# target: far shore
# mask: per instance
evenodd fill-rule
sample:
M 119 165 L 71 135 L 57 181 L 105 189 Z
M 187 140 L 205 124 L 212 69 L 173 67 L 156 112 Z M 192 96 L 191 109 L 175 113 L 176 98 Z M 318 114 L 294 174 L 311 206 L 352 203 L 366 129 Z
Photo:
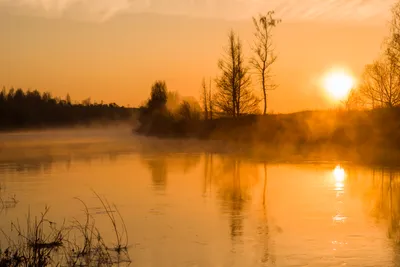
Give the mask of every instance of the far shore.
M 323 160 L 329 158 L 334 158 L 369 164 L 398 164 L 400 160 L 400 108 L 384 108 L 372 110 L 343 110 L 305 111 L 288 114 L 254 115 L 243 116 L 236 118 L 218 118 L 211 120 L 176 118 L 165 113 L 161 118 L 149 119 L 148 123 L 142 124 L 134 130 L 138 133 L 145 136 L 153 136 L 166 139 L 192 139 L 218 141 L 230 147 L 234 151 L 257 157 L 274 158 L 286 157 L 293 158 L 311 157 Z

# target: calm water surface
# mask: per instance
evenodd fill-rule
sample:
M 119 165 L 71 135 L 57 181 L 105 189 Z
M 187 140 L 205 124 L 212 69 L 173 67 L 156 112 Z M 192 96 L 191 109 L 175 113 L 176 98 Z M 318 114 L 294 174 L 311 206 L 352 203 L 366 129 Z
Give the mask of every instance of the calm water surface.
M 91 190 L 96 191 L 118 206 L 128 228 L 132 266 L 355 266 L 400 266 L 400 180 L 398 171 L 381 167 L 367 168 L 339 162 L 294 164 L 266 162 L 235 157 L 226 153 L 222 154 L 209 152 L 193 141 L 163 141 L 132 136 L 127 129 L 53 131 L 37 133 L 0 134 L 0 183 L 6 186 L 6 193 L 16 195 L 19 202 L 15 208 L 5 210 L 0 213 L 0 228 L 9 229 L 10 220 L 23 219 L 29 209 L 32 214 L 39 214 L 47 204 L 51 208 L 49 216 L 56 221 L 82 217 L 82 207 L 75 197 L 82 199 L 91 207 L 99 206 Z M 97 221 L 107 234 L 111 236 L 110 228 L 105 219 L 98 217 Z

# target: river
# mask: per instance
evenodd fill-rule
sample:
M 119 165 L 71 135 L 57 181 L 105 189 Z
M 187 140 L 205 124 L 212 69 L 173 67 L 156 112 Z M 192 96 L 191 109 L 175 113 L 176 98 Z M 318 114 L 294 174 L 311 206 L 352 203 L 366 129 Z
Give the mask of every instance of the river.
M 262 160 L 236 156 L 226 152 L 221 153 L 198 141 L 171 140 L 167 141 L 135 136 L 127 129 L 121 127 L 105 129 L 74 129 L 0 134 L 0 181 L 4 197 L 14 196 L 19 202 L 0 211 L 0 226 L 5 232 L 9 231 L 11 221 L 23 221 L 27 214 L 39 215 L 47 205 L 50 209 L 48 216 L 53 220 L 59 222 L 82 218 L 82 204 L 76 198 L 84 201 L 89 208 L 96 209 L 99 205 L 95 192 L 115 204 L 124 219 L 129 237 L 129 253 L 133 266 L 151 267 L 176 266 L 380 266 L 400 266 L 400 172 L 392 168 L 359 166 L 346 162 L 329 161 L 323 162 L 266 162 Z M 112 231 L 106 218 L 99 214 L 95 219 L 107 239 L 112 237 Z

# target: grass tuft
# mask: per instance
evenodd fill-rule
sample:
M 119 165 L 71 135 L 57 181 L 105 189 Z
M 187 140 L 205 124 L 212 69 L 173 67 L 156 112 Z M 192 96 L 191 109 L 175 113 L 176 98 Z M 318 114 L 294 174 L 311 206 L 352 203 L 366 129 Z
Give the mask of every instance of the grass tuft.
M 11 231 L 16 233 L 16 237 L 12 238 L 2 230 L 1 231 L 6 241 L 7 245 L 5 249 L 0 249 L 0 267 L 5 266 L 19 267 L 20 266 L 40 267 L 49 266 L 111 266 L 125 264 L 129 265 L 131 261 L 128 252 L 128 236 L 125 223 L 115 204 L 111 205 L 106 198 L 102 197 L 94 191 L 93 192 L 101 204 L 102 209 L 102 213 L 106 215 L 111 224 L 111 228 L 114 233 L 115 239 L 113 242 L 106 242 L 96 225 L 95 214 L 91 213 L 89 208 L 83 200 L 75 198 L 82 204 L 83 208 L 84 220 L 79 220 L 75 218 L 67 224 L 65 221 L 59 226 L 54 222 L 48 219 L 49 207 L 45 207 L 44 211 L 38 216 L 32 218 L 29 211 L 26 219 L 26 226 L 22 228 L 18 220 L 11 223 Z

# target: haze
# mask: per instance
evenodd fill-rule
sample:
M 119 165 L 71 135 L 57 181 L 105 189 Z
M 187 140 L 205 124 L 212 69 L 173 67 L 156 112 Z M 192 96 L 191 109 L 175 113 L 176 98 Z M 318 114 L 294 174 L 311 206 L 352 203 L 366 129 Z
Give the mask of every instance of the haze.
M 54 95 L 64 97 L 68 92 L 76 101 L 90 97 L 96 101 L 115 102 L 122 105 L 138 106 L 146 100 L 154 80 L 162 79 L 167 82 L 169 90 L 176 91 L 183 95 L 198 97 L 202 78 L 217 76 L 217 62 L 223 52 L 229 29 L 234 28 L 242 37 L 249 58 L 249 48 L 253 32 L 251 16 L 274 9 L 283 22 L 276 30 L 274 38 L 279 58 L 274 68 L 279 89 L 271 93 L 269 111 L 280 112 L 290 112 L 300 110 L 330 108 L 333 104 L 317 81 L 330 67 L 341 66 L 347 68 L 357 77 L 365 65 L 371 62 L 378 55 L 382 41 L 386 34 L 390 8 L 394 1 L 344 1 L 340 0 L 322 1 L 303 0 L 271 1 L 177 1 L 130 1 L 126 0 L 100 1 L 67 0 L 61 1 L 30 1 L 0 0 L 0 86 L 28 88 L 49 91 Z

